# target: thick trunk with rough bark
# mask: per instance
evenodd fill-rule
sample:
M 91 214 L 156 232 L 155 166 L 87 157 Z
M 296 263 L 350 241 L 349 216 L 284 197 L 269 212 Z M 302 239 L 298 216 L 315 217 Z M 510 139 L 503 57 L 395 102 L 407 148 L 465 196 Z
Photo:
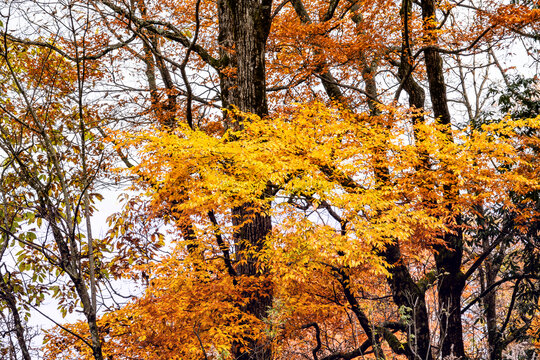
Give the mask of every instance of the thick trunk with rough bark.
M 417 285 L 413 279 L 408 268 L 404 265 L 398 241 L 396 243 L 388 245 L 383 255 L 386 261 L 392 265 L 389 269 L 391 276 L 387 278 L 395 304 L 410 317 L 408 328 L 408 340 L 410 351 L 407 355 L 409 360 L 433 360 L 431 345 L 431 336 L 424 289 Z M 410 50 L 408 29 L 412 2 L 408 0 L 402 0 L 401 15 L 404 26 L 402 33 L 402 50 L 398 73 L 401 85 L 409 97 L 410 108 L 423 109 L 425 104 L 425 93 L 421 86 L 414 80 L 412 72 L 412 57 Z M 423 115 L 412 118 L 415 125 L 424 121 Z
M 439 300 L 440 320 L 441 354 L 443 358 L 452 355 L 462 359 L 466 358 L 464 350 L 461 315 L 461 297 L 464 285 L 464 278 L 461 270 L 463 250 L 463 233 L 459 230 L 460 220 L 458 216 L 455 220 L 456 226 L 449 225 L 450 231 L 443 235 L 443 245 L 436 247 L 435 259 L 439 276 Z M 445 83 L 442 58 L 435 47 L 428 47 L 424 52 L 426 69 L 428 80 L 430 96 L 433 108 L 433 112 L 439 123 L 450 126 L 451 122 Z M 436 12 L 436 5 L 434 0 L 423 0 L 421 4 L 422 8 L 422 16 L 426 33 L 426 38 L 436 44 L 435 26 Z M 450 205 L 456 195 L 456 189 L 451 185 L 444 185 L 444 192 L 445 199 Z M 448 210 L 452 212 L 451 205 Z
M 260 270 L 258 266 L 258 260 L 256 256 L 251 255 L 253 249 L 255 254 L 262 248 L 265 237 L 271 230 L 271 218 L 267 215 L 263 213 L 250 211 L 250 204 L 243 205 L 232 209 L 234 227 L 238 229 L 235 235 L 235 247 L 237 254 L 237 262 L 236 271 L 237 275 L 252 277 L 251 281 L 255 282 L 254 289 L 244 292 L 244 296 L 250 300 L 243 310 L 259 319 L 263 319 L 267 317 L 267 312 L 272 304 L 272 285 L 269 279 Z M 237 344 L 233 348 L 234 358 L 242 360 L 265 360 L 272 359 L 271 343 L 267 339 L 248 339 L 249 347 L 248 351 L 242 350 Z M 245 252 L 251 247 L 249 255 Z
M 228 69 L 224 69 L 226 73 L 221 76 L 222 99 L 225 106 L 235 105 L 240 110 L 262 116 L 267 115 L 268 109 L 266 93 L 265 64 L 266 41 L 269 33 L 271 22 L 271 0 L 222 0 L 218 2 L 219 16 L 219 40 L 222 51 L 226 53 L 229 60 Z
M 409 344 L 411 351 L 409 358 L 411 360 L 429 360 L 433 359 L 431 348 L 429 322 L 425 297 L 425 291 L 418 286 L 413 280 L 407 267 L 403 264 L 400 250 L 398 244 L 388 245 L 384 253 L 385 260 L 393 267 L 388 268 L 392 276 L 387 279 L 392 291 L 394 303 L 410 317 L 409 328 Z
M 443 357 L 452 355 L 465 360 L 461 315 L 461 298 L 464 285 L 464 280 L 463 273 L 460 271 L 462 248 L 459 244 L 458 236 L 445 236 L 445 243 L 448 244 L 448 248 L 442 246 L 438 247 L 438 252 L 435 257 L 439 276 L 438 294 L 440 325 L 440 333 L 442 345 L 441 353 Z
M 226 108 L 236 107 L 241 111 L 251 113 L 263 117 L 267 115 L 268 109 L 266 93 L 265 64 L 266 43 L 271 25 L 271 0 L 220 0 L 218 4 L 219 34 L 219 42 L 224 66 L 220 75 L 222 104 Z M 250 248 L 256 251 L 261 249 L 265 238 L 271 230 L 271 217 L 261 209 L 252 209 L 253 205 L 248 203 L 232 209 L 233 223 L 236 229 L 234 238 L 238 264 L 236 268 L 237 275 L 252 277 L 257 283 L 255 293 L 246 294 L 251 300 L 244 310 L 260 319 L 264 319 L 272 302 L 272 286 L 258 268 L 256 256 L 246 255 L 244 251 Z M 239 345 L 233 346 L 233 355 L 236 359 L 255 360 L 271 359 L 272 355 L 270 344 L 264 339 L 247 339 L 249 349 L 244 351 Z M 226 118 L 226 126 L 238 130 L 243 128 L 241 117 Z

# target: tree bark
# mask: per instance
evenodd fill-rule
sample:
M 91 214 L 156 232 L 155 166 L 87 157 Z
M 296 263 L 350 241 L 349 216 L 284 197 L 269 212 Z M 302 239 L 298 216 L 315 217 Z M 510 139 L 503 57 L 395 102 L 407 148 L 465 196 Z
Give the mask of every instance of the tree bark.
M 222 73 L 221 80 L 222 99 L 226 106 L 235 105 L 239 110 L 266 117 L 268 110 L 266 93 L 265 64 L 266 41 L 268 37 L 271 24 L 271 0 L 239 0 L 235 1 L 229 0 L 220 0 L 218 4 L 219 14 L 219 41 L 228 62 L 229 67 L 233 70 L 233 75 Z
M 400 249 L 398 243 L 388 245 L 383 255 L 388 264 L 392 265 L 389 269 L 391 276 L 386 279 L 390 286 L 395 304 L 401 309 L 406 309 L 410 316 L 410 328 L 408 336 L 409 345 L 411 349 L 412 355 L 407 357 L 411 360 L 432 360 L 431 344 L 428 313 L 425 298 L 425 291 L 418 286 L 413 280 L 407 267 L 403 264 Z
M 68 246 L 68 242 L 72 242 L 74 239 L 66 239 L 70 234 L 64 235 L 57 221 L 58 216 L 57 211 L 52 205 L 48 206 L 42 201 L 42 217 L 49 222 L 56 245 L 57 244 L 60 257 L 60 263 L 59 267 L 69 276 L 74 285 L 75 290 L 82 304 L 84 314 L 88 324 L 90 333 L 92 353 L 95 360 L 103 360 L 102 347 L 97 320 L 97 314 L 96 309 L 92 304 L 92 302 L 88 287 L 84 280 L 80 263 L 81 258 L 80 254 L 75 246 Z
M 22 357 L 25 360 L 31 360 L 30 354 L 28 348 L 25 337 L 25 332 L 23 324 L 17 306 L 17 301 L 13 293 L 13 290 L 10 284 L 6 283 L 3 274 L 0 274 L 0 299 L 4 301 L 9 309 L 13 317 L 13 324 L 15 328 L 15 333 L 19 347 L 21 351 Z
M 464 350 L 461 315 L 461 297 L 465 282 L 461 269 L 463 250 L 462 232 L 459 228 L 461 222 L 460 217 L 455 216 L 455 225 L 449 224 L 450 231 L 446 232 L 443 237 L 443 245 L 436 246 L 435 259 L 439 277 L 439 304 L 441 324 L 440 323 L 441 352 L 442 358 L 452 355 L 462 359 L 466 358 Z M 451 126 L 451 119 L 448 104 L 443 68 L 443 61 L 438 51 L 432 47 L 427 47 L 424 51 L 426 69 L 429 87 L 429 91 L 435 117 L 440 124 Z M 433 43 L 437 40 L 435 33 L 436 27 L 436 5 L 434 0 L 423 0 L 421 4 L 422 8 L 422 17 L 427 40 Z M 450 184 L 443 187 L 445 200 L 448 204 L 448 210 L 452 214 L 452 201 L 457 194 L 455 187 Z M 451 142 L 451 135 L 448 131 L 448 136 Z
M 219 33 L 218 40 L 220 45 L 222 64 L 220 80 L 222 103 L 224 108 L 236 107 L 241 111 L 263 117 L 268 114 L 268 107 L 266 93 L 265 63 L 266 41 L 268 37 L 271 23 L 271 0 L 219 0 L 218 5 Z M 235 229 L 234 237 L 237 265 L 236 270 L 237 276 L 246 276 L 257 282 L 257 289 L 245 294 L 250 300 L 244 310 L 262 320 L 267 316 L 267 311 L 272 303 L 272 287 L 270 282 L 259 270 L 256 255 L 247 255 L 246 250 L 255 250 L 255 254 L 262 249 L 264 240 L 272 228 L 270 216 L 262 209 L 253 209 L 253 204 L 247 203 L 232 209 L 233 225 Z M 272 358 L 271 347 L 267 339 L 248 339 L 248 350 L 243 350 L 240 344 L 235 344 L 232 350 L 234 358 L 244 360 L 263 360 Z M 243 130 L 243 117 L 225 115 L 226 126 L 238 130 Z

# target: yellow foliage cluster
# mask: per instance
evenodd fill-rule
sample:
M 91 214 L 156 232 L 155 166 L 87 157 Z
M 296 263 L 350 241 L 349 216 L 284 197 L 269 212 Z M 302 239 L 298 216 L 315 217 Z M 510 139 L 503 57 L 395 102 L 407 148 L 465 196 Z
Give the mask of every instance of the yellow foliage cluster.
M 381 109 L 381 116 L 355 115 L 340 107 L 314 103 L 307 105 L 298 105 L 285 116 L 263 119 L 247 114 L 234 113 L 246 119 L 241 132 L 229 131 L 221 136 L 181 126 L 173 132 L 150 130 L 135 134 L 115 134 L 125 140 L 117 146 L 135 146 L 140 149 L 141 161 L 135 170 L 142 180 L 139 185 L 148 189 L 156 214 L 161 214 L 164 207 L 173 209 L 172 219 L 180 225 L 196 220 L 197 243 L 181 240 L 176 241 L 173 253 L 158 264 L 147 265 L 144 270 L 150 275 L 150 284 L 144 296 L 118 311 L 105 315 L 101 321 L 107 344 L 105 352 L 122 358 L 122 351 L 146 359 L 200 359 L 203 351 L 215 358 L 227 358 L 229 349 L 248 339 L 267 338 L 278 352 L 295 345 L 302 335 L 301 325 L 314 321 L 336 322 L 335 329 L 342 328 L 347 306 L 339 302 L 343 295 L 336 294 L 332 269 L 345 269 L 356 281 L 350 285 L 355 293 L 369 292 L 376 295 L 388 271 L 380 255 L 387 244 L 398 241 L 411 261 L 423 250 L 437 244 L 441 231 L 450 231 L 448 220 L 458 214 L 473 213 L 478 206 L 493 203 L 501 204 L 511 211 L 523 211 L 523 222 L 532 217 L 525 198 L 519 205 L 509 197 L 540 189 L 538 159 L 533 150 L 539 147 L 540 119 L 514 120 L 508 118 L 476 129 L 455 130 L 433 123 L 408 127 L 410 113 L 396 109 Z M 273 284 L 274 307 L 266 320 L 259 320 L 245 311 L 250 299 L 244 297 L 266 282 L 247 277 L 233 278 L 227 274 L 222 252 L 214 238 L 217 233 L 229 243 L 233 232 L 230 209 L 246 203 L 273 216 L 274 230 L 262 250 L 255 253 L 265 275 Z M 48 358 L 53 359 L 60 337 L 50 333 Z M 381 166 L 390 169 L 386 183 L 379 183 L 376 175 Z M 445 185 L 460 189 L 443 201 L 442 194 Z M 208 211 L 214 211 L 220 225 L 207 220 Z M 79 358 L 88 357 L 79 351 Z

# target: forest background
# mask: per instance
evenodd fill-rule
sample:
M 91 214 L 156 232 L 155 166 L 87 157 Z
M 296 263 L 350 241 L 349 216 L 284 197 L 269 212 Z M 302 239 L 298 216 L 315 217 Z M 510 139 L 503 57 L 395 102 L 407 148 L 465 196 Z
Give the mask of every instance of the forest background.
M 540 186 L 540 82 L 539 77 L 540 8 L 537 1 L 331 0 L 125 0 L 64 1 L 2 0 L 0 7 L 0 177 L 0 255 L 1 357 L 8 359 L 312 359 L 316 360 L 359 359 L 537 359 L 540 346 L 539 286 Z M 102 225 L 91 221 L 111 201 L 103 196 L 122 192 L 122 207 Z M 52 322 L 43 329 L 35 329 L 28 320 L 38 313 Z M 55 303 L 64 320 L 43 306 Z M 117 290 L 121 284 L 130 284 L 131 293 Z M 68 321 L 70 313 L 78 313 L 80 320 Z

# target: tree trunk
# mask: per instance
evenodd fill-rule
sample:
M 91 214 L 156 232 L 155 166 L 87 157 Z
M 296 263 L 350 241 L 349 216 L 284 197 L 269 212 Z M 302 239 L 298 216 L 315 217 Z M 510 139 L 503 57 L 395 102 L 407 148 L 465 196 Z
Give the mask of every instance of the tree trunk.
M 97 323 L 97 316 L 95 307 L 92 304 L 92 302 L 88 292 L 88 289 L 82 278 L 72 278 L 77 292 L 83 306 L 83 312 L 87 320 L 90 332 L 92 350 L 93 354 L 95 360 L 103 360 L 102 347 L 101 340 L 99 336 L 99 329 Z
M 455 239 L 447 240 L 448 236 L 445 236 L 445 242 L 451 249 L 441 246 L 437 248 L 438 252 L 435 257 L 439 276 L 438 292 L 438 296 L 440 323 L 441 353 L 443 358 L 452 355 L 461 359 L 465 359 L 464 345 L 463 340 L 461 314 L 461 297 L 464 284 L 464 280 L 463 275 L 460 270 L 462 248 L 455 246 Z M 451 237 L 456 238 L 456 236 Z
M 91 340 L 91 344 L 94 360 L 103 360 L 102 347 L 97 320 L 96 308 L 92 305 L 92 301 L 88 289 L 81 272 L 80 263 L 80 254 L 75 246 L 68 246 L 65 238 L 57 222 L 57 211 L 51 206 L 42 216 L 49 222 L 55 242 L 58 247 L 60 255 L 60 267 L 70 278 L 74 285 L 75 290 L 83 307 L 83 312 L 86 318 L 89 327 Z M 48 207 L 42 203 L 43 210 Z
M 220 76 L 221 95 L 224 108 L 236 107 L 241 111 L 254 114 L 263 117 L 267 115 L 268 109 L 266 93 L 265 64 L 266 43 L 271 25 L 271 0 L 218 0 L 219 41 L 223 63 Z M 246 255 L 245 251 L 250 248 L 256 252 L 262 248 L 264 240 L 271 230 L 271 217 L 262 209 L 252 209 L 253 204 L 248 203 L 232 209 L 235 247 L 238 264 L 236 270 L 237 275 L 251 277 L 257 284 L 256 289 L 244 295 L 251 299 L 244 310 L 262 320 L 267 316 L 267 311 L 272 303 L 272 287 L 268 279 L 259 272 L 256 255 Z M 248 350 L 243 350 L 239 344 L 235 344 L 232 350 L 234 358 L 245 360 L 263 360 L 272 358 L 271 346 L 266 339 L 248 339 Z M 226 126 L 240 131 L 243 127 L 242 118 L 236 116 L 230 117 L 226 116 Z
M 13 290 L 10 284 L 6 283 L 3 274 L 0 274 L 0 299 L 4 300 L 11 313 L 13 317 L 13 323 L 18 344 L 22 354 L 22 358 L 25 360 L 31 360 L 25 337 L 25 332 L 23 324 L 17 306 L 17 301 L 13 293 Z
M 401 309 L 405 309 L 410 318 L 408 340 L 412 355 L 408 357 L 411 360 L 432 360 L 429 323 L 425 298 L 425 291 L 418 286 L 412 278 L 409 271 L 402 261 L 399 245 L 397 243 L 388 245 L 384 253 L 385 260 L 392 266 L 389 269 L 391 276 L 387 278 L 389 284 L 392 291 L 393 299 L 397 306 Z
M 413 279 L 408 268 L 403 263 L 399 243 L 387 245 L 384 255 L 387 262 L 392 265 L 389 269 L 391 276 L 386 279 L 390 286 L 395 304 L 401 309 L 405 309 L 410 317 L 409 330 L 407 335 L 411 353 L 408 357 L 411 360 L 432 360 L 431 337 L 424 289 L 417 285 Z M 410 15 L 412 4 L 411 0 L 403 0 L 400 14 L 403 22 L 401 56 L 398 73 L 402 86 L 409 98 L 409 106 L 418 110 L 423 109 L 425 104 L 425 93 L 421 86 L 414 80 L 412 72 L 413 68 L 413 63 L 409 42 L 409 31 Z M 413 117 L 413 126 L 415 130 L 415 137 L 417 138 L 415 124 L 424 122 L 423 115 Z M 428 167 L 427 155 L 423 156 L 423 166 Z
M 271 0 L 239 0 L 235 1 L 229 0 L 220 0 L 218 4 L 219 14 L 219 36 L 220 46 L 225 47 L 221 53 L 225 52 L 229 61 L 228 66 L 234 70 L 232 75 L 227 76 L 222 73 L 221 81 L 222 98 L 225 106 L 235 105 L 239 110 L 266 117 L 268 110 L 266 93 L 265 64 L 266 41 L 269 33 L 271 22 Z
M 452 355 L 465 360 L 461 315 L 461 297 L 464 284 L 463 274 L 461 268 L 463 249 L 463 235 L 459 228 L 461 220 L 456 216 L 455 220 L 456 226 L 449 225 L 450 231 L 444 234 L 443 239 L 444 245 L 436 247 L 435 259 L 439 276 L 439 305 L 441 322 L 440 326 L 441 354 L 443 358 Z M 438 51 L 432 47 L 428 47 L 424 50 L 426 70 L 428 79 L 429 89 L 434 115 L 440 124 L 451 125 L 451 120 L 447 98 L 442 59 Z M 426 39 L 431 40 L 432 45 L 436 45 L 436 7 L 434 0 L 422 0 L 421 5 Z M 445 200 L 448 204 L 448 210 L 452 214 L 452 201 L 457 194 L 455 187 L 450 184 L 443 187 Z
M 497 306 L 496 291 L 494 290 L 484 296 L 482 303 L 484 307 L 488 339 L 489 355 L 489 360 L 501 360 L 503 347 L 500 346 L 501 338 L 497 324 L 497 316 L 496 312 Z M 490 258 L 486 263 L 485 270 L 486 277 L 485 282 L 485 288 L 489 287 L 495 283 L 497 273 L 493 268 Z
M 501 345 L 502 341 L 497 322 L 497 291 L 494 289 L 486 294 L 482 299 L 482 304 L 484 309 L 484 313 L 487 331 L 487 337 L 489 356 L 489 360 L 501 360 L 503 347 Z M 491 245 L 490 241 L 489 230 L 485 229 L 479 236 L 482 244 L 482 248 L 484 252 L 491 251 L 485 260 L 483 265 L 479 267 L 479 272 L 481 284 L 481 289 L 482 293 L 493 286 L 496 281 L 502 263 L 504 244 L 496 251 L 490 249 Z M 482 220 L 482 226 L 486 226 Z

